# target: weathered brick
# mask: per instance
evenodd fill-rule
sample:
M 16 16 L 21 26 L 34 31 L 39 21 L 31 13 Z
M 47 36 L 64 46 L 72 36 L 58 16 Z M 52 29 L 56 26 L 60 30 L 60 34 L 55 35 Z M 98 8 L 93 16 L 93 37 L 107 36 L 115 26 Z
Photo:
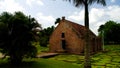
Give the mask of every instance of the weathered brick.
M 50 38 L 49 45 L 50 43 L 49 49 L 50 47 L 50 52 L 65 52 L 69 53 L 80 54 L 84 52 L 85 41 L 85 37 L 86 29 L 85 27 L 76 23 L 66 20 L 64 19 L 66 18 L 62 19 L 53 32 Z M 91 30 L 89 30 L 90 42 L 90 46 L 91 50 L 90 48 L 91 53 L 97 52 L 97 51 L 101 50 L 102 46 L 101 48 L 101 39 L 96 36 Z M 65 40 L 65 44 L 64 49 L 62 45 L 62 40 Z M 63 39 L 62 34 L 64 34 L 64 38 Z

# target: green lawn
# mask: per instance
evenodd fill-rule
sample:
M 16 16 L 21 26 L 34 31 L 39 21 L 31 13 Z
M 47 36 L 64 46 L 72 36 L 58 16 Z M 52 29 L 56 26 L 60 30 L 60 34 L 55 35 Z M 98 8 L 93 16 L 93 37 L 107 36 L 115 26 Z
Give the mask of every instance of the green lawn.
M 45 58 L 38 58 L 28 59 L 24 59 L 24 62 L 19 66 L 11 66 L 7 61 L 7 59 L 0 59 L 0 68 L 83 68 L 84 58 L 84 56 L 69 54 L 61 54 L 63 55 L 59 55 L 54 57 L 43 59 Z M 92 68 L 120 68 L 120 45 L 114 45 L 116 46 L 112 45 L 107 45 L 106 47 L 105 45 L 105 50 L 107 51 L 103 52 L 99 52 L 96 54 L 91 56 L 92 60 L 91 58 L 92 65 Z M 41 46 L 41 51 L 47 51 L 49 49 L 45 48 L 45 50 Z M 39 52 L 41 53 L 43 52 Z
M 103 52 L 99 52 L 96 54 L 91 56 L 91 58 L 92 68 L 120 68 L 120 45 L 106 45 L 105 47 L 105 51 Z M 84 56 L 76 55 L 65 54 L 63 55 L 59 55 L 48 59 L 50 59 L 57 60 L 67 62 L 73 64 L 80 65 L 78 66 L 83 66 L 84 60 Z
M 79 68 L 79 66 L 74 64 L 69 63 L 61 61 L 53 60 L 47 59 L 37 58 L 39 59 L 33 58 L 35 59 L 24 59 L 24 62 L 18 66 L 14 66 L 9 64 L 6 60 L 0 60 L 1 64 L 0 62 L 0 68 Z

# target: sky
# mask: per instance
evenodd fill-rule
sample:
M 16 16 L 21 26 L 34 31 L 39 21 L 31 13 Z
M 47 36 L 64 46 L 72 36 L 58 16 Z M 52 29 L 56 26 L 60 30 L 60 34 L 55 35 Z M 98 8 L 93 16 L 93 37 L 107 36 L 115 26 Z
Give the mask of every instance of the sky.
M 42 26 L 44 28 L 51 27 L 49 26 L 56 25 L 54 23 L 57 18 L 62 18 L 60 17 L 65 16 L 66 19 L 82 25 L 84 25 L 84 8 L 83 6 L 79 7 L 75 7 L 73 3 L 68 2 L 61 0 L 0 0 L 0 13 L 7 11 L 8 12 L 13 13 L 17 11 L 20 11 L 27 15 L 32 15 L 30 16 L 36 18 L 36 19 Z M 120 23 L 120 0 L 106 0 L 107 5 L 105 6 L 103 6 L 99 4 L 94 4 L 90 6 L 89 7 L 89 16 L 90 22 L 89 20 L 90 28 L 96 35 L 98 35 L 98 31 L 97 31 L 100 25 L 104 24 L 105 23 L 110 20 L 112 20 L 116 22 Z

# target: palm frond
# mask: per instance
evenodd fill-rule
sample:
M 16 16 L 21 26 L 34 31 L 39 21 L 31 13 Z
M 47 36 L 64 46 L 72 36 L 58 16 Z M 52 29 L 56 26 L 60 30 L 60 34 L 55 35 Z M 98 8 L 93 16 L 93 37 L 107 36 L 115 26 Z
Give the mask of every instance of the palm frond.
M 99 3 L 103 5 L 104 7 L 106 4 L 106 0 L 98 0 L 97 3 Z
M 79 7 L 84 5 L 84 0 L 63 0 L 65 1 L 74 2 L 72 3 L 76 6 L 74 7 Z
M 84 6 L 85 4 L 85 3 L 89 5 L 92 5 L 93 3 L 102 4 L 104 7 L 106 4 L 106 0 L 63 0 L 66 1 L 73 2 L 73 4 L 77 7 Z
M 74 3 L 76 7 L 84 6 L 84 0 L 73 0 L 73 4 Z
M 94 3 L 101 4 L 104 6 L 106 5 L 106 1 L 104 0 L 89 0 L 86 2 L 90 5 Z

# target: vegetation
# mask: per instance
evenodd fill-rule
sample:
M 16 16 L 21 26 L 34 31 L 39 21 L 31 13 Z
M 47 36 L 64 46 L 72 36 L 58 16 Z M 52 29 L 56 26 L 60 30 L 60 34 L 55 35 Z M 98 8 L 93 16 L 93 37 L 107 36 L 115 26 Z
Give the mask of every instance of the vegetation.
M 31 59 L 24 59 L 24 63 L 23 61 L 19 66 L 12 65 L 7 62 L 7 60 L 1 60 L 0 58 L 0 68 L 62 68 L 60 67 L 65 68 L 79 68 L 79 66 L 74 64 L 69 63 L 62 61 L 54 60 L 46 59 L 38 58 L 35 58 Z
M 37 54 L 39 55 L 45 52 L 48 52 L 49 50 L 49 48 L 44 46 L 40 46 L 39 40 L 38 42 L 34 42 L 33 45 L 35 45 L 37 49 Z
M 61 19 L 59 18 L 57 18 L 55 22 L 55 24 L 60 23 Z
M 32 45 L 32 41 L 36 40 L 35 39 L 36 33 L 36 28 L 39 27 L 40 27 L 40 26 L 35 19 L 30 17 L 29 15 L 29 17 L 25 15 L 21 12 L 16 12 L 13 14 L 7 12 L 3 12 L 0 16 L 0 52 L 2 52 L 5 56 L 7 55 L 11 57 L 9 58 L 11 62 L 11 63 L 15 64 L 19 64 L 25 56 L 26 57 L 32 57 L 36 56 L 36 54 L 37 50 L 36 50 L 35 46 Z
M 9 67 L 16 68 L 62 68 L 60 67 L 65 68 L 83 68 L 84 66 L 84 60 L 85 56 L 78 55 L 68 54 L 61 54 L 63 55 L 59 55 L 54 57 L 43 59 L 45 58 L 24 58 L 23 61 L 24 61 L 22 64 L 21 63 L 19 67 L 14 65 L 10 65 L 7 60 L 8 60 L 7 58 L 3 59 L 0 59 L 0 68 L 11 68 Z M 91 56 L 91 64 L 92 68 L 119 68 L 120 66 L 120 45 L 105 45 L 105 51 L 103 52 L 99 52 L 96 54 Z M 41 48 L 42 51 L 44 51 L 44 47 L 43 49 Z
M 120 44 L 120 24 L 116 22 L 112 21 L 107 21 L 106 23 L 100 26 L 98 30 L 99 34 L 99 36 L 103 37 L 101 36 L 103 35 L 104 36 L 105 44 Z
M 85 50 L 84 48 L 85 52 L 85 64 L 84 68 L 91 68 L 90 57 L 90 52 L 89 48 L 90 50 L 89 39 L 89 9 L 88 11 L 89 5 L 93 5 L 91 4 L 96 3 L 101 4 L 105 6 L 106 4 L 105 0 L 67 0 L 65 1 L 70 1 L 71 3 L 71 1 L 75 4 L 75 8 L 76 7 L 84 6 L 85 13 L 84 17 L 85 15 L 84 22 L 85 26 L 87 30 L 86 31 L 85 39 L 87 43 L 85 45 Z
M 47 47 L 48 43 L 49 45 L 49 40 L 50 36 L 52 33 L 54 29 L 54 26 L 53 26 L 46 28 L 40 31 L 39 35 L 40 39 L 39 42 L 40 40 L 40 46 Z

